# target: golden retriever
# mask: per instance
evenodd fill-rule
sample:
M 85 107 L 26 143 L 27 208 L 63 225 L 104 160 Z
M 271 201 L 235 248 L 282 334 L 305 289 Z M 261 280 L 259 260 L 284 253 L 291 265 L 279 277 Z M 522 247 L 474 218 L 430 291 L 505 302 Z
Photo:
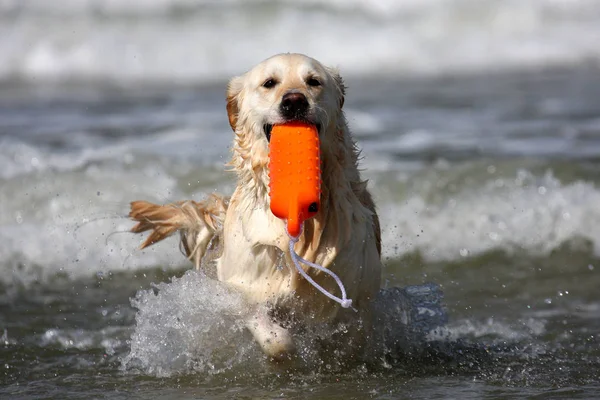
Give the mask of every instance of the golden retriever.
M 130 216 L 137 223 L 132 232 L 152 231 L 142 248 L 152 244 L 179 230 L 184 250 L 197 268 L 213 261 L 217 279 L 242 292 L 254 310 L 246 325 L 266 354 L 276 359 L 286 358 L 295 351 L 294 326 L 306 326 L 311 324 L 362 321 L 368 320 L 370 302 L 378 292 L 381 278 L 380 243 L 380 227 L 373 200 L 358 170 L 359 151 L 351 136 L 343 111 L 345 87 L 337 71 L 301 54 L 280 54 L 267 59 L 243 75 L 232 79 L 228 85 L 226 110 L 234 136 L 230 165 L 237 176 L 237 186 L 231 198 L 211 194 L 204 202 L 185 201 L 161 206 L 142 201 L 132 202 Z M 322 168 L 322 188 L 321 207 L 316 216 L 304 223 L 304 228 L 295 249 L 300 256 L 329 269 L 340 277 L 355 308 L 346 309 L 320 293 L 298 273 L 291 261 L 288 247 L 289 241 L 284 222 L 271 213 L 269 203 L 269 140 L 272 126 L 290 121 L 299 121 L 316 125 L 320 135 Z M 332 293 L 339 294 L 339 289 L 331 277 L 318 270 L 305 270 L 319 284 Z

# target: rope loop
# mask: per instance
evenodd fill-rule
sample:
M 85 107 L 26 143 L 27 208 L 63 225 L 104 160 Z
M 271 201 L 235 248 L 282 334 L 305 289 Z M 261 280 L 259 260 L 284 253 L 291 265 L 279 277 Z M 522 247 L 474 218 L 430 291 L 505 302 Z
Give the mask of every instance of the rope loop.
M 340 304 L 344 308 L 350 308 L 352 304 L 352 300 L 347 298 L 345 287 L 339 277 L 335 273 L 324 267 L 304 259 L 297 254 L 294 249 L 295 244 L 299 241 L 299 235 L 295 237 L 288 233 L 289 239 L 290 239 L 289 248 L 290 255 L 298 272 L 311 284 L 324 295 Z M 342 296 L 340 298 L 327 291 L 311 278 L 300 265 L 300 263 L 316 269 L 332 276 L 336 282 L 341 291 Z M 300 231 L 302 233 L 302 225 Z M 352 308 L 356 311 L 358 310 Z

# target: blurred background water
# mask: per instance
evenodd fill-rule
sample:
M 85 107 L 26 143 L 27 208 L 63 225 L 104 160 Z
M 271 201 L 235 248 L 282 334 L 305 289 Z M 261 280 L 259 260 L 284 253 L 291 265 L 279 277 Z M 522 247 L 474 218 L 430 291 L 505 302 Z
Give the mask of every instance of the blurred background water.
M 254 1 L 166 0 L 0 0 L 0 361 L 0 397 L 13 398 L 156 398 L 500 398 L 538 395 L 559 398 L 594 398 L 600 387 L 599 328 L 600 182 L 600 0 L 349 0 Z M 421 353 L 333 372 L 309 359 L 316 372 L 273 370 L 234 319 L 224 324 L 219 313 L 240 308 L 238 297 L 185 271 L 189 267 L 173 239 L 142 252 L 135 250 L 141 239 L 123 232 L 132 226 L 125 218 L 129 201 L 142 198 L 161 203 L 185 198 L 200 199 L 211 191 L 231 192 L 234 177 L 224 171 L 232 136 L 225 113 L 224 93 L 227 79 L 278 52 L 302 52 L 339 69 L 349 86 L 344 110 L 365 157 L 362 163 L 379 207 L 383 228 L 386 288 L 434 282 L 443 287 L 450 323 Z M 159 317 L 179 312 L 190 321 L 186 327 Z M 218 293 L 226 300 L 219 306 L 208 302 Z

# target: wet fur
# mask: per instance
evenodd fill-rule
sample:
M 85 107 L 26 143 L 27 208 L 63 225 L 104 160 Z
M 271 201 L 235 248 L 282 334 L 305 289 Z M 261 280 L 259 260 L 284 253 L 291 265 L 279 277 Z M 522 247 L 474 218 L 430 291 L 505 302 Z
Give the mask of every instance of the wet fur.
M 294 352 L 293 330 L 283 326 L 286 321 L 296 321 L 297 325 L 344 322 L 368 318 L 370 303 L 379 289 L 381 271 L 380 254 L 381 250 L 379 221 L 372 198 L 358 170 L 359 151 L 351 137 L 343 111 L 345 87 L 337 71 L 323 66 L 315 60 L 300 54 L 281 54 L 266 60 L 245 74 L 230 81 L 227 92 L 227 113 L 234 135 L 230 167 L 237 175 L 237 186 L 230 199 L 213 194 L 204 202 L 185 201 L 161 206 L 142 201 L 132 202 L 130 217 L 138 222 L 132 232 L 152 231 L 142 246 L 146 247 L 178 231 L 186 253 L 198 269 L 211 241 L 218 241 L 223 252 L 214 259 L 217 277 L 243 293 L 256 310 L 248 321 L 247 326 L 266 353 L 275 358 L 283 358 Z M 307 120 L 321 125 L 322 191 L 321 208 L 316 216 L 305 223 L 304 230 L 295 249 L 300 256 L 329 268 L 339 276 L 359 313 L 346 309 L 319 293 L 298 274 L 290 260 L 284 223 L 270 213 L 268 191 L 268 142 L 262 126 L 285 122 L 279 114 L 279 104 L 283 95 L 290 92 L 299 92 L 305 95 L 310 105 Z M 328 275 L 309 269 L 308 273 L 323 287 L 339 295 L 337 287 Z M 261 85 L 269 78 L 277 79 L 277 86 L 267 89 Z M 308 86 L 307 77 L 316 77 L 322 84 L 318 87 Z

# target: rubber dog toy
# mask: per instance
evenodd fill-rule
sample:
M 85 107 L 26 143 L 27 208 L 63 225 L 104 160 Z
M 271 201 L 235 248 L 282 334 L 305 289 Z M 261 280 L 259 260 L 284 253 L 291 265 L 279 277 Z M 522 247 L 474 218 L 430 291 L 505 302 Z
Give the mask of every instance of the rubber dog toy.
M 271 132 L 269 158 L 270 185 L 270 208 L 273 214 L 279 218 L 286 220 L 288 232 L 291 236 L 296 237 L 300 234 L 302 224 L 306 220 L 316 215 L 320 207 L 321 179 L 319 137 L 317 129 L 314 125 L 293 122 L 283 125 L 274 125 Z
M 351 307 L 352 300 L 347 298 L 345 288 L 339 277 L 327 268 L 304 259 L 295 252 L 294 245 L 298 242 L 302 229 L 304 221 L 315 216 L 318 212 L 320 206 L 321 184 L 321 167 L 318 129 L 313 125 L 295 122 L 273 126 L 270 134 L 269 165 L 269 171 L 270 181 L 269 185 L 270 209 L 275 216 L 285 220 L 287 232 L 290 239 L 289 244 L 290 256 L 298 272 L 319 291 L 345 308 Z M 333 277 L 341 291 L 343 297 L 339 298 L 328 292 L 312 279 L 300 265 L 301 263 L 316 269 Z

